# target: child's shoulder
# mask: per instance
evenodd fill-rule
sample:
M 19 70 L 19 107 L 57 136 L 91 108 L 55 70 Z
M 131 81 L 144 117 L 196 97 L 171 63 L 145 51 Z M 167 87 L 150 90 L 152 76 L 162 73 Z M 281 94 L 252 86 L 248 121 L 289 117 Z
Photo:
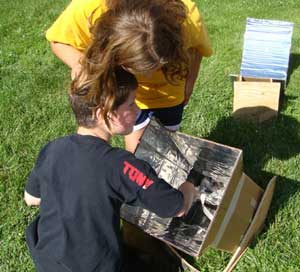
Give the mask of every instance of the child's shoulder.
M 62 140 L 61 139 L 63 138 L 58 138 L 53 140 L 52 140 L 45 144 L 44 145 L 40 150 L 36 161 L 36 165 L 38 166 L 42 164 L 47 158 L 51 157 L 51 154 L 54 153 L 53 150 Z
M 123 160 L 127 158 L 135 158 L 135 156 L 130 152 L 122 148 L 116 147 L 114 147 L 110 146 L 106 153 L 106 157 L 115 160 Z
M 69 136 L 65 136 L 61 137 L 51 140 L 43 146 L 40 152 L 40 153 L 44 153 L 52 151 L 56 149 L 58 150 L 62 149 L 63 146 L 68 145 L 66 144 L 70 141 L 71 135 L 67 135 Z
M 70 141 L 72 135 L 68 135 L 60 137 L 59 137 L 52 140 L 48 142 L 45 146 L 46 147 L 53 147 L 59 145 L 64 144 L 69 141 Z

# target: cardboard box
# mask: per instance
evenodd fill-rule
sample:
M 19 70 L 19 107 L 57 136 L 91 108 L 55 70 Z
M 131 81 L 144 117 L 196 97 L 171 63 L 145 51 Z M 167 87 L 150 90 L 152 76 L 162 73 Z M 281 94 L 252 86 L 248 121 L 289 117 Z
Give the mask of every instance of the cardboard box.
M 271 79 L 248 78 L 239 76 L 235 76 L 233 84 L 234 93 L 233 108 L 233 116 L 240 119 L 245 119 L 252 120 L 260 122 L 276 117 L 278 115 L 280 102 L 281 88 L 281 82 L 275 82 Z
M 160 218 L 154 214 L 142 208 L 124 205 L 121 210 L 121 216 L 127 221 L 136 225 L 145 232 L 169 245 L 171 250 L 180 256 L 174 248 L 187 254 L 196 257 L 204 253 L 208 246 L 233 253 L 233 258 L 230 263 L 228 269 L 233 267 L 255 235 L 260 230 L 266 216 L 274 189 L 275 177 L 270 183 L 268 188 L 265 192 L 247 176 L 243 172 L 242 154 L 241 150 L 177 132 L 170 132 L 159 125 L 156 121 L 152 120 L 145 132 L 136 151 L 136 156 L 149 162 L 159 175 L 177 189 L 186 179 L 192 168 L 198 174 L 199 182 L 197 189 L 197 196 L 188 215 L 182 218 Z M 181 259 L 183 264 L 188 265 L 185 260 Z

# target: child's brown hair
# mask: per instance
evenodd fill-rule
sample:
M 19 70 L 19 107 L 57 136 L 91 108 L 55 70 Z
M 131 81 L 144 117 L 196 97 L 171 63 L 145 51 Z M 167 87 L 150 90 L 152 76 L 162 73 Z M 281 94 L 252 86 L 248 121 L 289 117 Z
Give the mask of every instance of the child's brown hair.
M 101 108 L 101 114 L 108 128 L 110 128 L 108 113 L 113 113 L 119 106 L 125 102 L 131 92 L 137 89 L 138 85 L 137 81 L 134 75 L 120 67 L 116 67 L 110 74 L 110 78 L 106 78 L 106 83 L 102 75 L 98 79 L 81 84 L 78 78 L 72 81 L 69 91 L 69 100 L 78 125 L 88 128 L 95 127 L 97 121 L 95 117 L 95 113 L 97 109 Z

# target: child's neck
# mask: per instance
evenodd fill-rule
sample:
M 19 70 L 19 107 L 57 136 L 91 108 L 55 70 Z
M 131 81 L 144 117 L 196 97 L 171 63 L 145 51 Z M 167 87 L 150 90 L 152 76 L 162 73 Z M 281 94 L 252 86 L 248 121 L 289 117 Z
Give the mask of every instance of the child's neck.
M 111 134 L 110 134 L 106 131 L 102 130 L 97 127 L 93 128 L 87 128 L 79 126 L 77 132 L 78 134 L 83 135 L 87 135 L 97 137 L 102 139 L 108 142 L 111 138 Z

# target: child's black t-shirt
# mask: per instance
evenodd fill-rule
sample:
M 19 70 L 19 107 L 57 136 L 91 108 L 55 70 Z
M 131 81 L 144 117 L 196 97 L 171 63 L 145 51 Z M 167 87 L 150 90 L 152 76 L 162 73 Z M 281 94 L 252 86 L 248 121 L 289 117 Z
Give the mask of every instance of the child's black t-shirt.
M 96 137 L 90 136 L 84 136 L 76 134 L 58 139 L 46 145 L 40 153 L 37 162 L 28 179 L 26 190 L 29 194 L 41 198 L 40 213 L 38 217 L 28 228 L 26 234 L 27 242 L 34 259 L 40 256 L 47 256 L 71 271 L 85 272 L 96 271 L 120 271 L 122 265 L 121 258 L 122 253 L 120 239 L 120 208 L 123 203 L 134 205 L 139 205 L 163 217 L 173 217 L 179 212 L 183 205 L 183 197 L 182 193 L 174 189 L 163 180 L 158 178 L 155 172 L 147 162 L 138 159 L 132 154 L 122 149 L 112 147 L 106 142 Z

